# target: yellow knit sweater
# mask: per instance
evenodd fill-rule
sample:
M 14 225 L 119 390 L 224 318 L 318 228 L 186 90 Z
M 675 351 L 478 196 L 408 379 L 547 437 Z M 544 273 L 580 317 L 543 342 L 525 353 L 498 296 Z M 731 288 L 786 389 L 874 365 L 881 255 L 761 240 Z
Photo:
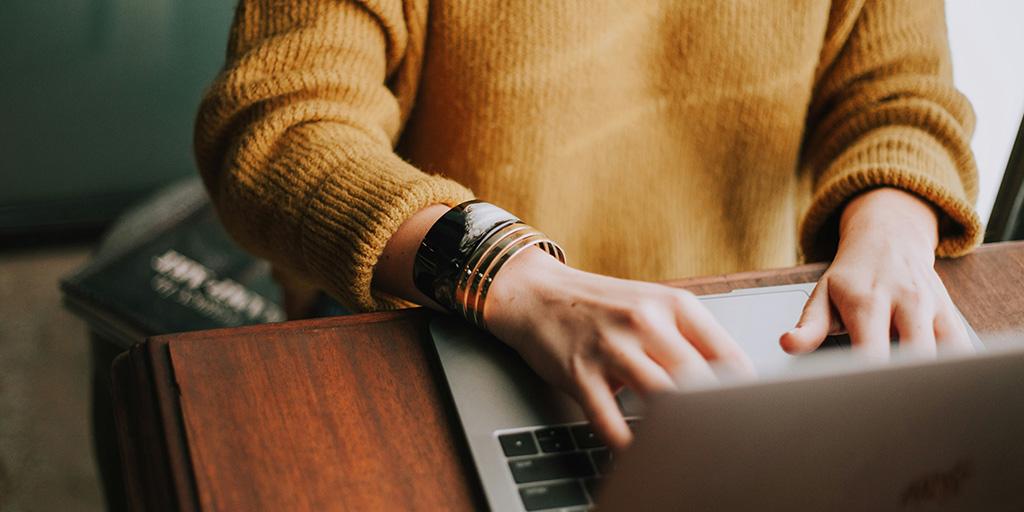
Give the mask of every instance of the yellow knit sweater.
M 654 280 L 790 265 L 798 261 L 798 245 L 808 259 L 827 258 L 836 246 L 836 215 L 852 196 L 873 186 L 896 186 L 928 199 L 942 212 L 940 255 L 958 255 L 978 244 L 981 232 L 972 204 L 976 194 L 976 170 L 968 143 L 974 116 L 965 98 L 953 88 L 942 0 L 823 1 L 537 0 L 364 0 L 241 0 L 231 35 L 226 66 L 202 102 L 194 138 L 199 165 L 222 220 L 245 247 L 325 288 L 349 306 L 369 311 L 402 303 L 371 288 L 372 270 L 391 234 L 413 212 L 434 203 L 456 204 L 475 195 L 506 208 L 562 243 L 574 267 L 633 279 Z

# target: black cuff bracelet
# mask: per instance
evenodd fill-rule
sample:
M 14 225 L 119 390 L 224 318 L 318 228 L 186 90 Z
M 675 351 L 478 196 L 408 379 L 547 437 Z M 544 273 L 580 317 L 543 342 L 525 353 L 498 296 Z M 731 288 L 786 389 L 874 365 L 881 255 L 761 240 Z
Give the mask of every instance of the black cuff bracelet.
M 416 255 L 413 270 L 413 280 L 417 289 L 450 311 L 455 311 L 457 307 L 453 297 L 460 274 L 476 248 L 495 230 L 519 222 L 518 218 L 506 211 L 489 203 L 477 200 L 462 203 L 451 209 L 434 224 L 424 238 Z
M 505 263 L 531 246 L 537 246 L 561 262 L 565 261 L 564 254 L 557 244 L 507 211 L 485 202 L 474 200 L 456 206 L 439 219 L 426 234 L 416 255 L 413 271 L 414 284 L 422 292 L 448 310 L 456 313 L 482 328 L 486 328 L 484 320 L 487 293 L 494 278 Z

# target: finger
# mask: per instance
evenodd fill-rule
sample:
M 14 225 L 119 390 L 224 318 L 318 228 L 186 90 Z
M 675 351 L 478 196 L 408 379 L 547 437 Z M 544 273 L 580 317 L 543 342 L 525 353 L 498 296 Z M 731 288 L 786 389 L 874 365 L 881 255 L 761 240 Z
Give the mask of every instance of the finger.
M 676 387 L 667 371 L 653 360 L 638 347 L 634 346 L 625 350 L 608 362 L 612 376 L 643 396 L 652 394 L 673 391 Z
M 891 340 L 890 331 L 892 312 L 890 301 L 879 298 L 871 300 L 859 300 L 848 303 L 842 303 L 838 305 L 839 312 L 849 333 L 853 351 L 865 356 L 876 359 L 888 359 Z
M 942 350 L 952 350 L 956 352 L 970 353 L 975 351 L 963 320 L 957 311 L 952 299 L 937 273 L 933 275 L 932 286 L 933 290 L 940 298 L 934 322 L 934 328 L 937 346 Z
M 827 279 L 823 278 L 815 287 L 805 305 L 800 318 L 795 327 L 780 337 L 780 346 L 787 352 L 791 354 L 797 354 L 809 352 L 818 348 L 830 332 L 830 328 L 833 323 L 831 305 L 829 296 Z
M 919 356 L 934 357 L 936 353 L 935 324 L 935 316 L 934 309 L 928 302 L 911 302 L 905 301 L 896 304 L 893 316 L 893 324 L 898 335 L 900 352 L 907 352 Z
M 680 295 L 677 305 L 676 326 L 679 332 L 692 346 L 702 358 L 709 362 L 723 364 L 730 370 L 743 375 L 753 375 L 754 369 L 753 364 L 747 355 L 729 333 L 700 301 L 690 294 Z
M 625 449 L 632 440 L 632 434 L 621 413 L 613 393 L 605 379 L 600 374 L 592 373 L 580 379 L 577 399 L 599 436 L 603 439 L 613 448 L 617 450 Z
M 937 347 L 944 351 L 951 350 L 957 353 L 970 353 L 975 351 L 974 347 L 971 342 L 965 326 L 961 318 L 950 303 L 949 305 L 940 309 L 934 320 L 934 328 L 936 339 Z
M 674 383 L 678 389 L 686 389 L 694 386 L 705 385 L 712 382 L 716 382 L 717 378 L 706 360 L 689 341 L 683 340 L 681 344 L 683 347 L 683 358 L 674 368 L 670 370 L 670 374 Z
M 652 358 L 667 371 L 676 386 L 681 387 L 698 383 L 712 381 L 716 379 L 704 356 L 696 349 L 694 345 L 672 326 L 659 326 L 653 328 L 647 341 L 646 345 Z

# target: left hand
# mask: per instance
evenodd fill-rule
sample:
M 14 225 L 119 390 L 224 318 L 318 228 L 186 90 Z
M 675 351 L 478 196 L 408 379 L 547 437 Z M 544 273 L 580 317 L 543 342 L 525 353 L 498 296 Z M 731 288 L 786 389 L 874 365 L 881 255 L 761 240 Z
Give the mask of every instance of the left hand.
M 829 334 L 849 333 L 853 349 L 874 358 L 888 359 L 891 340 L 898 339 L 901 350 L 934 357 L 938 347 L 964 351 L 973 350 L 964 327 L 943 284 L 934 269 L 934 254 L 938 239 L 937 216 L 931 206 L 912 194 L 891 188 L 880 188 L 862 194 L 851 201 L 844 210 L 840 222 L 840 239 L 836 257 L 815 288 L 796 327 L 781 336 L 780 343 L 788 353 L 804 353 L 816 349 Z

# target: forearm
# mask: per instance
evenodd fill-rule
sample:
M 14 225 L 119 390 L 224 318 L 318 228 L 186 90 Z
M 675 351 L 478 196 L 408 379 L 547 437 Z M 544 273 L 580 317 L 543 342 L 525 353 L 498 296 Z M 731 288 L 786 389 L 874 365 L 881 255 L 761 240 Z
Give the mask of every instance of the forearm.
M 371 288 L 374 270 L 386 242 L 404 220 L 433 204 L 455 205 L 472 197 L 471 193 L 456 182 L 421 172 L 394 153 L 392 145 L 406 115 L 396 93 L 402 94 L 409 81 L 391 80 L 387 73 L 415 59 L 403 55 L 407 40 L 400 1 L 390 0 L 369 6 L 329 0 L 285 3 L 268 0 L 240 1 L 225 69 L 207 92 L 197 117 L 195 144 L 198 165 L 221 219 L 234 238 L 251 252 L 314 283 L 355 312 L 402 307 L 408 304 Z
M 416 254 L 424 237 L 437 220 L 450 209 L 445 205 L 435 204 L 418 211 L 401 224 L 388 241 L 380 258 L 374 268 L 373 286 L 379 290 L 397 297 L 438 310 L 442 309 L 437 303 L 422 293 L 413 283 L 413 270 Z
M 907 191 L 935 206 L 940 219 L 936 255 L 953 256 L 964 254 L 981 241 L 982 228 L 972 204 L 977 191 L 977 174 L 969 144 L 974 117 L 969 104 L 953 84 L 941 2 L 928 9 L 908 0 L 865 3 L 856 23 L 846 24 L 850 29 L 830 37 L 834 58 L 824 63 L 826 71 L 818 78 L 808 114 L 801 166 L 813 179 L 813 195 L 801 225 L 801 246 L 808 261 L 831 259 L 835 255 L 837 235 L 835 219 L 844 205 L 852 205 L 860 196 L 884 186 Z

